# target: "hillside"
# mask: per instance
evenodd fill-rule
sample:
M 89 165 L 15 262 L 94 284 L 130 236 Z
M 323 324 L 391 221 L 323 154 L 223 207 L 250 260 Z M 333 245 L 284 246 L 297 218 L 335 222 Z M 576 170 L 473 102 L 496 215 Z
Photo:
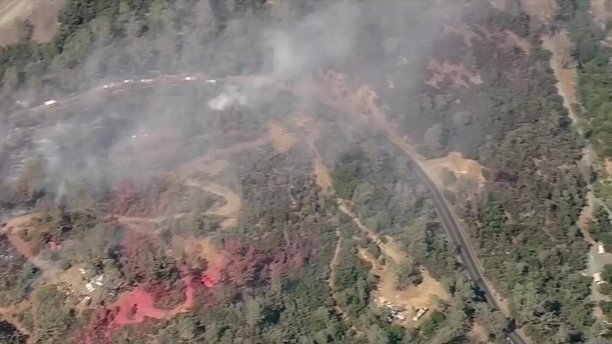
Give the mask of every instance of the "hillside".
M 59 30 L 42 40 L 35 30 L 0 50 L 0 224 L 0 343 L 383 343 L 605 343 L 611 340 L 612 229 L 608 213 L 611 206 L 607 107 L 608 9 L 603 2 L 504 0 L 427 1 L 423 0 L 368 2 L 351 1 L 65 0 L 58 16 Z

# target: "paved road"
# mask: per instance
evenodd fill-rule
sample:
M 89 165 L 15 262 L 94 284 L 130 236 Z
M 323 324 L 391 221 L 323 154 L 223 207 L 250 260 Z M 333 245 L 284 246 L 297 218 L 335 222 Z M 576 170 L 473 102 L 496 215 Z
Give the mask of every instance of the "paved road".
M 469 277 L 476 286 L 483 291 L 488 302 L 497 310 L 502 311 L 495 298 L 492 291 L 484 281 L 484 276 L 479 267 L 476 256 L 473 252 L 467 239 L 451 206 L 418 161 L 392 136 L 389 140 L 405 152 L 407 157 L 414 162 L 414 169 L 417 176 L 430 192 L 434 201 L 435 209 L 445 229 L 453 242 L 458 248 L 458 254 L 464 266 Z M 77 103 L 82 97 L 102 92 L 122 92 L 127 90 L 160 86 L 168 86 L 184 84 L 214 84 L 217 80 L 206 79 L 204 75 L 198 74 L 193 76 L 175 75 L 163 75 L 153 79 L 129 79 L 100 86 L 71 97 L 62 100 L 58 100 L 57 105 L 42 105 L 31 108 L 25 111 L 37 111 L 47 108 L 69 106 Z M 508 334 L 508 340 L 515 344 L 529 344 L 519 333 L 513 331 Z M 258 79 L 249 77 L 228 77 L 226 81 L 245 84 Z M 260 86 L 270 85 L 263 82 Z
M 492 291 L 484 281 L 484 277 L 479 268 L 476 257 L 474 257 L 469 249 L 468 243 L 448 202 L 440 191 L 418 163 L 415 163 L 415 171 L 418 177 L 429 190 L 432 195 L 434 202 L 436 211 L 443 225 L 449 234 L 452 240 L 459 248 L 458 254 L 466 269 L 468 275 L 475 285 L 484 292 L 487 300 L 496 310 L 502 310 L 493 295 Z M 526 344 L 528 343 L 517 331 L 513 331 L 508 334 L 509 341 L 516 344 Z

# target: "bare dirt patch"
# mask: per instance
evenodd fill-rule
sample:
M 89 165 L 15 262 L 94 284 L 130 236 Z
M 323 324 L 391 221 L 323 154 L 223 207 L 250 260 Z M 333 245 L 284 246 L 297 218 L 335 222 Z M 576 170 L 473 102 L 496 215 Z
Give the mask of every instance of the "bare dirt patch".
M 607 175 L 608 178 L 612 178 L 612 160 L 608 158 L 605 161 L 605 168 Z
M 586 196 L 587 203 L 582 209 L 576 224 L 579 229 L 580 229 L 586 240 L 592 244 L 596 244 L 595 243 L 588 230 L 588 226 L 593 215 L 594 205 L 595 201 L 595 197 L 593 191 L 589 191 Z
M 482 84 L 483 82 L 480 75 L 470 72 L 463 64 L 453 64 L 446 61 L 442 63 L 430 58 L 428 69 L 434 73 L 432 77 L 424 83 L 436 88 L 440 88 L 440 83 L 446 80 L 450 80 L 455 87 L 469 87 L 469 84 Z
M 295 139 L 291 133 L 286 130 L 286 128 L 277 122 L 269 122 L 268 125 L 269 131 L 269 135 L 271 139 L 271 142 L 275 150 L 280 153 L 285 153 L 295 144 Z
M 562 31 L 553 36 L 542 35 L 543 47 L 552 53 L 550 64 L 557 80 L 557 84 L 558 93 L 563 97 L 563 105 L 568 111 L 570 117 L 574 123 L 578 123 L 578 119 L 577 115 L 574 111 L 572 105 L 578 103 L 576 93 L 577 77 L 577 73 L 571 53 L 570 41 L 566 31 Z
M 8 220 L 2 229 L 2 233 L 15 234 L 29 226 L 36 217 L 41 214 L 32 213 L 25 215 L 16 217 Z
M 338 198 L 339 209 L 352 218 L 358 227 L 378 246 L 385 257 L 385 264 L 381 264 L 363 249 L 358 249 L 359 257 L 368 262 L 372 265 L 372 273 L 379 278 L 379 285 L 373 296 L 375 302 L 378 307 L 386 307 L 390 304 L 394 309 L 406 312 L 406 318 L 400 322 L 405 327 L 415 327 L 423 318 L 418 321 L 413 321 L 412 317 L 417 309 L 425 307 L 431 310 L 439 309 L 441 300 L 448 300 L 449 296 L 440 283 L 435 280 L 426 269 L 420 268 L 423 280 L 418 286 L 411 285 L 404 289 L 400 290 L 396 287 L 398 269 L 400 264 L 413 260 L 389 237 L 381 238 L 377 233 L 363 224 L 349 208 L 348 202 Z
M 329 170 L 326 165 L 322 161 L 320 157 L 314 160 L 314 170 L 315 178 L 317 183 L 325 193 L 333 192 L 333 185 L 331 176 Z
M 437 176 L 436 180 L 435 180 L 438 185 L 444 187 L 443 181 L 441 177 L 445 170 L 453 172 L 458 180 L 467 179 L 477 182 L 480 188 L 484 187 L 485 179 L 482 172 L 484 168 L 475 160 L 467 159 L 463 157 L 462 153 L 458 152 L 451 152 L 446 157 L 430 160 L 426 160 L 425 164 L 432 173 L 433 176 Z
M 489 343 L 488 336 L 488 332 L 483 326 L 476 322 L 474 322 L 469 332 L 468 333 L 468 337 L 476 342 L 481 343 Z
M 594 18 L 597 23 L 604 29 L 607 23 L 612 19 L 612 2 L 609 0 L 591 0 L 591 11 Z
M 372 273 L 379 278 L 378 287 L 372 296 L 378 307 L 384 307 L 390 303 L 394 309 L 402 310 L 407 313 L 405 319 L 399 322 L 406 327 L 415 327 L 426 318 L 434 310 L 440 309 L 442 300 L 448 300 L 449 296 L 440 283 L 435 280 L 425 268 L 421 270 L 423 281 L 417 285 L 411 285 L 401 290 L 396 287 L 397 275 L 397 265 L 392 261 L 388 261 L 383 265 L 379 263 L 376 259 L 368 254 L 366 250 L 359 248 L 358 253 L 359 257 L 372 265 Z M 412 317 L 417 309 L 427 307 L 430 311 L 425 316 L 417 321 L 413 321 Z
M 521 2 L 524 10 L 531 16 L 535 17 L 544 22 L 549 22 L 553 20 L 557 12 L 558 8 L 556 0 L 522 0 Z
M 27 19 L 34 25 L 33 36 L 33 40 L 40 42 L 48 42 L 53 38 L 59 27 L 57 17 L 60 9 L 63 4 L 63 0 L 0 0 L 0 45 L 5 45 L 14 42 L 18 39 L 18 32 L 14 22 L 18 19 Z

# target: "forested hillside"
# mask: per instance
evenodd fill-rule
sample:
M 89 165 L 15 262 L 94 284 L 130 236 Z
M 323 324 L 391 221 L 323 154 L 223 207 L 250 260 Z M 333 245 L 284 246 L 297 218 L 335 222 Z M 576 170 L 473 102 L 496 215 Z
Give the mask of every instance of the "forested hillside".
M 534 343 L 606 343 L 612 340 L 610 300 L 594 296 L 610 294 L 612 264 L 602 268 L 603 283 L 594 285 L 589 249 L 591 237 L 612 248 L 612 231 L 605 206 L 608 183 L 603 172 L 582 168 L 583 151 L 591 142 L 602 160 L 612 155 L 607 107 L 610 48 L 604 44 L 607 30 L 592 19 L 587 2 L 562 0 L 545 22 L 532 12 L 529 1 L 362 1 L 169 0 L 66 0 L 59 16 L 60 30 L 50 43 L 35 43 L 26 24 L 19 41 L 0 50 L 0 129 L 5 138 L 0 145 L 0 259 L 0 341 L 16 343 L 503 343 L 515 329 Z M 418 172 L 420 168 L 448 200 L 471 244 L 487 281 L 470 281 L 457 253 L 471 248 L 457 246 L 435 210 L 438 205 Z M 547 38 L 563 29 L 568 31 L 579 75 L 579 99 L 567 109 L 559 90 Z M 590 187 L 600 173 L 595 189 L 603 201 L 585 230 L 581 225 Z M 479 286 L 486 282 L 501 308 L 495 309 Z M 574 124 L 569 112 L 579 112 L 579 122 Z M 38 106 L 47 99 L 58 100 L 49 106 Z

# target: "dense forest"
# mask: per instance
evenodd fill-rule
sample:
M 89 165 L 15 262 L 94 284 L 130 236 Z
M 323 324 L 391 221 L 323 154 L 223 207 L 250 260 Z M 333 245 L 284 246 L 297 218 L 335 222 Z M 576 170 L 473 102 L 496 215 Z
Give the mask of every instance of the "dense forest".
M 612 300 L 592 300 L 593 277 L 587 275 L 589 244 L 577 224 L 590 184 L 579 167 L 582 149 L 590 142 L 603 159 L 611 156 L 612 138 L 608 106 L 610 48 L 602 43 L 607 31 L 592 20 L 587 1 L 558 0 L 558 12 L 551 26 L 542 25 L 516 0 L 506 0 L 501 8 L 483 0 L 449 2 L 443 10 L 425 0 L 372 3 L 353 1 L 66 0 L 59 16 L 60 29 L 50 43 L 33 42 L 31 25 L 21 22 L 19 40 L 0 50 L 0 129 L 6 134 L 0 149 L 0 209 L 3 229 L 0 235 L 0 316 L 0 341 L 12 343 L 503 343 L 516 326 L 534 343 L 606 343 L 612 340 L 612 328 L 595 313 L 612 318 Z M 265 92 L 222 84 L 168 85 L 86 97 L 75 106 L 62 106 L 42 113 L 22 106 L 82 94 L 106 81 L 199 73 L 222 80 L 226 76 L 259 74 L 298 79 L 330 69 L 344 73 L 373 88 L 389 123 L 414 146 L 425 162 L 444 164 L 439 186 L 466 228 L 490 284 L 503 301 L 504 310 L 495 310 L 468 276 L 436 212 L 430 193 L 417 176 L 414 163 L 381 130 L 315 101 L 270 89 Z M 580 137 L 556 88 L 550 52 L 542 46 L 542 36 L 564 29 L 569 31 L 579 72 L 579 110 L 586 137 Z M 606 207 L 607 181 L 601 177 L 594 186 L 605 202 L 596 208 L 588 229 L 591 237 L 612 249 L 612 227 Z M 458 154 L 478 169 L 481 179 L 474 179 L 446 163 Z M 600 294 L 611 295 L 612 265 L 602 267 Z M 210 103 L 220 95 L 230 98 L 240 93 L 244 97 L 217 108 Z M 403 300 L 399 307 L 385 292 Z

